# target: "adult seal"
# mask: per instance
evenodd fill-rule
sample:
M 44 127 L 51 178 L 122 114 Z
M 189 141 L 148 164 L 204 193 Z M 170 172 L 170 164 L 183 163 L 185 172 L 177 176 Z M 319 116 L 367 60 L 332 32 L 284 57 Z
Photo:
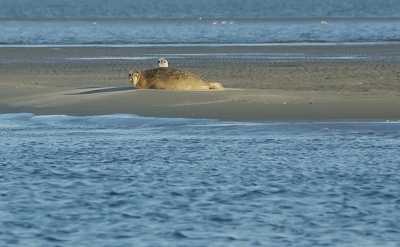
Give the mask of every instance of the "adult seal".
M 167 67 L 162 67 L 140 71 L 136 70 L 131 70 L 129 74 L 129 79 L 132 85 L 137 88 L 142 89 L 153 89 L 176 90 L 207 90 L 211 89 L 222 90 L 224 89 L 220 83 L 216 82 L 208 82 L 203 80 L 197 76 L 190 73 Z

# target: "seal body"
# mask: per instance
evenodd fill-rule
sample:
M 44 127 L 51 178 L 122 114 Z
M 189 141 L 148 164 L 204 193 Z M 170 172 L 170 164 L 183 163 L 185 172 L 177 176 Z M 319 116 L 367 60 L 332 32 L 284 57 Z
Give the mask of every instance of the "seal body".
M 129 79 L 132 85 L 137 88 L 144 89 L 153 89 L 176 90 L 201 90 L 218 89 L 222 91 L 223 87 L 220 83 L 214 82 L 208 82 L 203 80 L 197 76 L 190 73 L 167 67 L 160 67 L 162 68 L 157 68 L 140 71 L 135 70 L 131 70 L 129 74 Z

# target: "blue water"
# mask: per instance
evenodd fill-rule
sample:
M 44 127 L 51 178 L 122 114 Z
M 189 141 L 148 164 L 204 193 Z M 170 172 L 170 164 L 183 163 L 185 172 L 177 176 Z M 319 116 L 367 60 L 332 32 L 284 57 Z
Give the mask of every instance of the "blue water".
M 262 20 L 222 19 L 217 20 L 209 19 L 198 20 L 194 19 L 179 19 L 169 20 L 164 19 L 150 20 L 117 20 L 99 19 L 95 22 L 86 20 L 0 20 L 0 33 L 5 34 L 0 36 L 0 45 L 39 45 L 50 44 L 59 45 L 116 44 L 249 44 L 272 43 L 320 43 L 333 42 L 337 43 L 344 42 L 400 42 L 400 18 L 398 19 L 384 19 L 380 20 L 370 19 L 365 20 L 353 19 L 339 19 L 327 20 L 328 24 L 324 26 L 319 19 L 307 19 L 295 20 L 291 19 L 275 20 L 268 19 Z M 226 21 L 226 25 L 221 23 Z
M 305 0 L 301 1 L 295 0 L 252 0 L 248 1 L 236 0 L 204 0 L 200 1 L 196 0 L 171 0 L 167 1 L 153 0 L 142 1 L 138 0 L 71 0 L 67 1 L 61 0 L 42 0 L 38 1 L 24 0 L 2 0 L 0 3 L 0 18 L 195 18 L 199 17 L 218 18 L 325 18 L 333 17 L 356 18 L 385 17 L 400 17 L 400 2 L 397 0 L 384 0 L 380 1 L 372 0 Z
M 400 246 L 400 122 L 330 122 L 310 123 L 258 122 L 224 122 L 212 120 L 146 118 L 132 115 L 115 115 L 82 117 L 60 116 L 37 116 L 30 114 L 2 114 L 0 118 L 0 246 Z
M 214 120 L 146 118 L 130 115 L 117 115 L 82 117 L 60 116 L 37 116 L 30 114 L 2 114 L 0 118 L 0 246 L 395 246 L 400 247 L 400 122 L 308 123 L 261 122 L 223 122 Z M 243 45 L 264 44 L 271 45 L 388 43 L 400 43 L 400 0 L 250 0 L 201 0 L 145 0 L 68 0 L 0 0 L 0 46 L 114 46 L 215 45 L 238 44 Z M 243 54 L 270 59 L 262 54 Z M 115 60 L 127 57 L 110 57 Z
M 304 1 L 290 0 L 215 1 L 211 0 L 202 1 L 194 0 L 185 1 L 173 0 L 165 1 L 155 0 L 139 1 L 123 0 L 113 1 L 109 0 L 91 1 L 72 0 L 68 1 L 54 0 L 33 1 L 27 0 L 1 0 L 0 5 L 0 45 L 42 45 L 46 44 L 63 45 L 107 44 L 241 44 L 282 43 L 367 42 L 400 42 L 400 1 L 396 0 L 377 1 L 373 0 L 308 0 Z

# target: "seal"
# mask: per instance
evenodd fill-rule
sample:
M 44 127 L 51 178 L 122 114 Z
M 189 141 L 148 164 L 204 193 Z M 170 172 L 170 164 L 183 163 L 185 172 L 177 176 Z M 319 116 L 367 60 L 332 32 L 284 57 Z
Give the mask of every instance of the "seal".
M 168 63 L 167 59 L 163 58 L 159 58 L 158 61 L 158 67 L 168 67 Z
M 129 79 L 132 85 L 137 88 L 142 89 L 153 89 L 176 90 L 207 90 L 211 89 L 224 90 L 223 86 L 217 82 L 208 82 L 202 79 L 197 76 L 190 73 L 178 70 L 173 68 L 169 68 L 161 67 L 162 68 L 157 68 L 140 71 L 136 70 L 131 70 L 129 74 Z

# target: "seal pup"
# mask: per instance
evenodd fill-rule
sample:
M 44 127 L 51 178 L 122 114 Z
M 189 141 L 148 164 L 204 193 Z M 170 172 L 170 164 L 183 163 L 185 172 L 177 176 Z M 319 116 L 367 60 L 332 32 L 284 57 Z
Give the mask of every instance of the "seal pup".
M 167 59 L 163 58 L 159 58 L 158 61 L 158 67 L 168 67 L 168 63 Z
M 163 67 L 161 68 L 157 68 L 140 71 L 136 70 L 131 70 L 129 74 L 129 79 L 132 85 L 137 88 L 142 89 L 153 89 L 176 90 L 206 90 L 211 89 L 224 90 L 223 86 L 217 82 L 209 82 L 205 81 L 193 74 L 172 68 L 167 68 Z

